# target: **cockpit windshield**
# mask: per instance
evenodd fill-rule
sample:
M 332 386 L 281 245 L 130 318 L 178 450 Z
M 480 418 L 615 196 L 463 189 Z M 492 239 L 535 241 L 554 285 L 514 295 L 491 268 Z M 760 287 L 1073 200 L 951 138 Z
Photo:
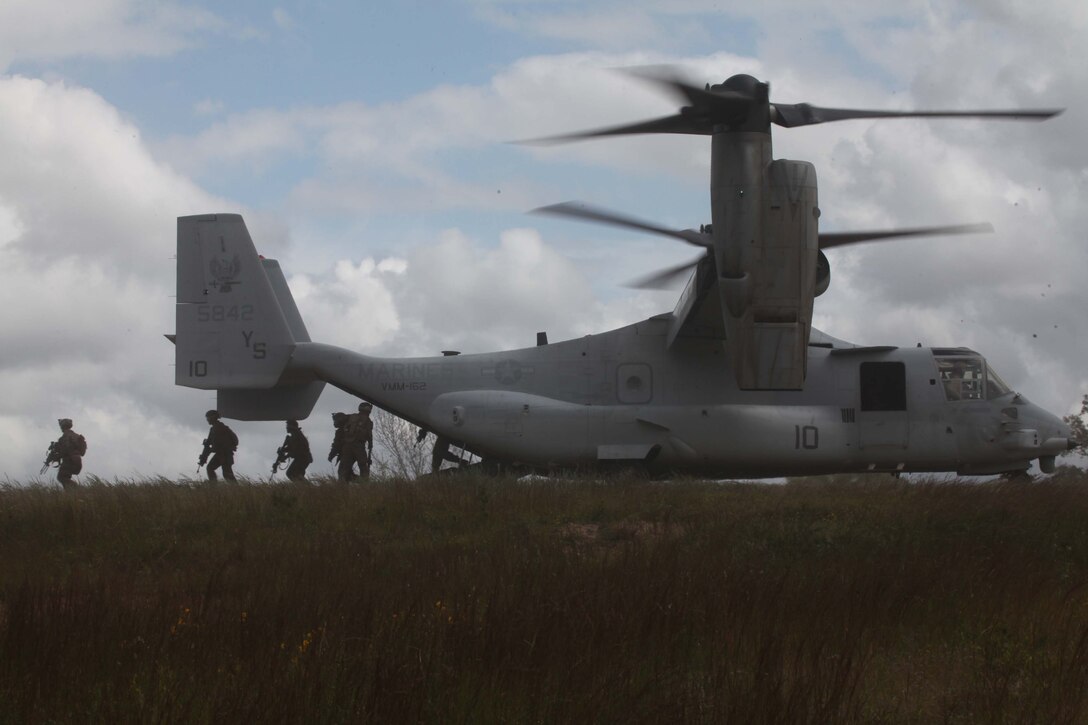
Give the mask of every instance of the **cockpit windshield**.
M 1008 394 L 1011 390 L 981 357 L 961 355 L 951 356 L 943 356 L 937 355 L 935 359 L 947 400 L 955 401 L 993 399 Z
M 987 399 L 993 399 L 1007 394 L 1012 391 L 1008 386 L 987 363 L 986 370 L 986 395 Z

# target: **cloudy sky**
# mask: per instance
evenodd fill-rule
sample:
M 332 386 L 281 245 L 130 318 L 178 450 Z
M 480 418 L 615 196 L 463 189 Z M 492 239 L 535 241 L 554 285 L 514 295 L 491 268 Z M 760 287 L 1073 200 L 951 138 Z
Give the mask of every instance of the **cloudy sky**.
M 990 221 L 998 231 L 988 236 L 869 245 L 831 252 L 832 285 L 816 303 L 816 326 L 840 338 L 866 344 L 966 345 L 981 350 L 1012 387 L 1060 415 L 1072 411 L 1088 388 L 1087 246 L 1088 113 L 1088 5 L 1081 0 L 1030 3 L 1025 0 L 859 0 L 723 3 L 717 0 L 407 0 L 400 3 L 100 0 L 0 0 L 0 481 L 32 480 L 60 416 L 72 417 L 91 443 L 85 472 L 110 477 L 193 475 L 213 394 L 173 386 L 173 348 L 161 335 L 173 331 L 175 217 L 221 211 L 244 213 L 260 251 L 281 260 L 314 338 L 374 354 L 429 355 L 446 348 L 472 352 L 531 345 L 540 329 L 556 340 L 608 329 L 672 308 L 676 293 L 629 291 L 622 282 L 692 256 L 688 248 L 665 239 L 524 214 L 536 206 L 577 199 L 681 228 L 708 222 L 709 141 L 703 137 L 635 137 L 553 147 L 525 147 L 506 142 L 671 113 L 673 101 L 613 69 L 662 62 L 680 66 L 697 82 L 718 82 L 741 71 L 771 82 L 772 101 L 863 108 L 1065 107 L 1064 115 L 1045 124 L 962 121 L 854 121 L 775 132 L 775 156 L 813 161 L 819 176 L 823 231 Z M 240 473 L 264 474 L 284 433 L 276 423 L 238 423 Z M 354 405 L 344 394 L 328 390 L 305 427 L 320 460 L 329 445 L 328 412 Z

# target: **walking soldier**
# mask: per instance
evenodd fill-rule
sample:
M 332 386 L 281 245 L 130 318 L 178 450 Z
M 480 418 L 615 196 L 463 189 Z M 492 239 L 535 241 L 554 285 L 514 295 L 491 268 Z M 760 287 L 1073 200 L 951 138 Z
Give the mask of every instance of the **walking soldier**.
M 206 414 L 206 419 L 210 426 L 208 437 L 204 441 L 204 448 L 199 460 L 199 465 L 203 466 L 207 463 L 207 473 L 209 481 L 217 481 L 216 469 L 222 468 L 223 477 L 229 481 L 236 481 L 232 468 L 234 461 L 234 454 L 238 445 L 238 439 L 235 433 L 225 424 L 221 420 L 217 410 L 209 410 Z

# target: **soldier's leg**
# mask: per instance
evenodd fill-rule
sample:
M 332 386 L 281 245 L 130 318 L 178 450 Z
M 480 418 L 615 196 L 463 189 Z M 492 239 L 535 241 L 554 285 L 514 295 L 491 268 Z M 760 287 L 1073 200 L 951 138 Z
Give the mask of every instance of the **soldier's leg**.
M 348 483 L 354 478 L 354 470 L 355 460 L 354 456 L 350 450 L 346 450 L 340 454 L 338 470 L 338 480 L 344 483 Z
M 437 436 L 433 447 L 431 461 L 431 472 L 436 473 L 440 470 L 441 466 L 450 447 L 450 441 L 446 438 L 442 436 Z
M 222 470 L 225 481 L 237 482 L 232 469 L 233 463 L 233 455 L 228 454 L 223 456 L 222 465 Z
M 68 459 L 62 459 L 59 465 L 57 476 L 58 482 L 66 489 L 75 487 L 76 485 L 72 478 L 73 475 L 78 474 L 81 469 L 81 463 L 72 461 Z
M 365 479 L 369 478 L 369 463 L 365 443 L 353 443 L 349 446 L 352 456 L 358 464 L 359 468 L 359 474 L 360 478 Z
M 286 476 L 290 481 L 301 482 L 305 481 L 305 473 L 309 462 L 301 461 L 294 459 L 286 471 Z
M 213 454 L 208 463 L 206 470 L 209 481 L 214 482 L 218 481 L 215 471 L 222 465 L 219 454 Z

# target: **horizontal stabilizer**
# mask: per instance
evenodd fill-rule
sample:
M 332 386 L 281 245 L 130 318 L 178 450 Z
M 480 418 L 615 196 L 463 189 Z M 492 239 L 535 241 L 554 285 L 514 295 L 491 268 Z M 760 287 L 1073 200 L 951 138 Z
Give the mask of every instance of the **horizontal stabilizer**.
M 225 417 L 240 420 L 301 420 L 308 417 L 324 388 L 325 382 L 313 382 L 308 384 L 278 386 L 271 390 L 238 390 L 222 389 L 217 392 L 217 410 Z

